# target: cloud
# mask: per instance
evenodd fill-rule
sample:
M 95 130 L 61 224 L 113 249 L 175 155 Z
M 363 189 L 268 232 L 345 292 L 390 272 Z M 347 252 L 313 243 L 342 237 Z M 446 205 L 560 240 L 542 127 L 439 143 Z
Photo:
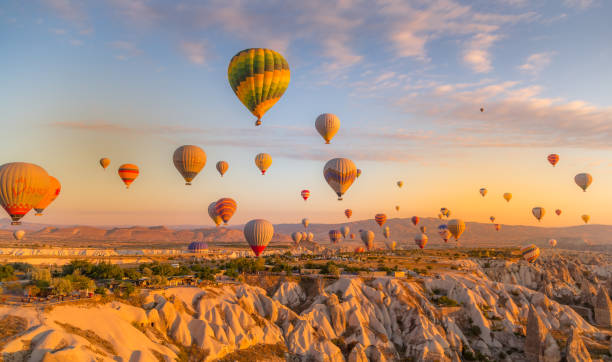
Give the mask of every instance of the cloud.
M 567 7 L 571 8 L 586 9 L 594 5 L 596 1 L 592 0 L 563 0 L 563 4 Z
M 463 61 L 469 65 L 475 73 L 486 73 L 492 71 L 491 58 L 489 50 L 494 42 L 499 39 L 498 35 L 487 33 L 481 33 L 476 35 L 473 39 L 468 42 L 467 48 L 464 52 Z
M 128 60 L 128 59 L 142 54 L 142 50 L 139 49 L 134 43 L 127 41 L 115 41 L 110 43 L 111 47 L 119 51 L 119 54 L 115 54 L 115 58 L 119 60 Z
M 65 29 L 62 29 L 54 28 L 49 30 L 51 31 L 51 32 L 57 35 L 65 35 L 67 33 Z
M 530 73 L 534 74 L 538 73 L 544 69 L 545 67 L 549 65 L 554 54 L 553 52 L 542 52 L 540 53 L 536 53 L 531 55 L 527 58 L 526 62 L 518 67 L 521 71 Z
M 189 61 L 195 64 L 202 65 L 206 62 L 206 55 L 205 46 L 203 42 L 182 42 L 180 46 L 182 53 L 187 57 Z
M 204 129 L 191 127 L 186 127 L 178 125 L 172 125 L 168 126 L 164 125 L 148 125 L 140 127 L 130 127 L 115 123 L 104 121 L 78 121 L 74 122 L 70 121 L 57 121 L 49 124 L 50 126 L 63 129 L 70 130 L 86 131 L 99 132 L 118 133 L 145 134 L 157 134 L 161 135 L 172 134 L 179 134 L 183 133 L 187 134 L 194 133 L 207 133 L 208 131 Z
M 66 19 L 76 22 L 80 24 L 84 23 L 87 17 L 81 3 L 77 1 L 69 0 L 43 0 L 43 3 L 52 8 L 57 14 Z

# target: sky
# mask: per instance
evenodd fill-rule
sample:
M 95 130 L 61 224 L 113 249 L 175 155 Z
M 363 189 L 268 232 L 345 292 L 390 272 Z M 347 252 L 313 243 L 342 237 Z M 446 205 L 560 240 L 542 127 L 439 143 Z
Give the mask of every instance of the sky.
M 62 182 L 62 193 L 41 218 L 28 215 L 23 221 L 65 224 L 116 225 L 213 225 L 207 214 L 207 205 L 221 197 L 233 197 L 239 205 L 231 223 L 238 224 L 260 217 L 275 223 L 294 223 L 306 217 L 313 222 L 343 222 L 345 208 L 352 208 L 354 220 L 370 218 L 381 211 L 392 217 L 434 217 L 442 206 L 463 220 L 487 222 L 494 215 L 499 223 L 551 226 L 578 225 L 582 214 L 590 214 L 592 224 L 611 224 L 612 185 L 612 44 L 612 2 L 601 0 L 422 0 L 258 1 L 236 0 L 189 1 L 135 0 L 82 1 L 76 0 L 6 1 L 0 3 L 0 125 L 0 163 L 19 161 L 38 163 Z M 267 47 L 282 53 L 291 67 L 291 83 L 281 100 L 263 117 L 263 126 L 254 127 L 254 117 L 238 100 L 227 82 L 227 66 L 232 56 L 244 48 Z M 324 162 L 335 157 L 351 158 L 363 172 L 340 203 L 322 175 Z M 203 147 L 208 157 L 207 165 L 188 188 L 172 164 L 172 152 L 184 143 Z M 342 126 L 330 145 L 326 145 L 313 126 L 320 113 L 335 113 Z M 142 173 L 127 191 L 116 172 L 121 163 L 136 163 Z M 258 152 L 269 152 L 274 163 L 263 177 L 252 161 Z M 590 172 L 595 179 L 586 194 L 573 183 L 575 173 Z M 218 160 L 227 160 L 230 169 L 222 179 L 214 168 Z M 548 210 L 540 224 L 530 213 L 538 205 Z M 559 153 L 561 162 L 553 168 L 545 159 L 549 153 Z M 112 163 L 105 172 L 97 163 L 100 157 L 109 157 Z M 307 203 L 300 198 L 302 188 L 312 191 Z M 507 204 L 502 193 L 511 191 L 515 197 Z M 490 191 L 484 199 L 477 193 L 482 186 Z M 397 179 L 405 181 L 402 189 L 395 186 Z M 553 213 L 556 208 L 564 210 L 560 218 Z

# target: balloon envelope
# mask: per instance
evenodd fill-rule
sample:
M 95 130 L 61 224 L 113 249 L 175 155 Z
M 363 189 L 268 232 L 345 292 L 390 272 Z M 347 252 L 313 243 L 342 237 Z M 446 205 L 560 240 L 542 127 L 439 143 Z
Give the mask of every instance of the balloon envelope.
M 17 230 L 13 232 L 13 236 L 15 240 L 20 240 L 25 236 L 26 232 L 23 230 Z
M 339 200 L 342 200 L 342 196 L 352 184 L 356 177 L 356 168 L 354 163 L 350 160 L 346 158 L 335 158 L 330 160 L 325 164 L 323 172 L 324 178 L 337 195 Z
M 236 95 L 243 104 L 253 115 L 257 117 L 256 125 L 260 125 L 262 116 L 281 98 L 288 86 L 290 81 L 290 72 L 288 63 L 281 54 L 270 49 L 258 48 L 252 48 L 243 50 L 236 54 L 231 60 L 228 67 L 228 79 L 230 86 Z
M 592 177 L 590 174 L 586 173 L 580 173 L 575 176 L 575 183 L 585 192 L 592 182 Z
M 389 238 L 390 234 L 390 229 L 387 225 L 383 230 L 383 236 L 387 239 Z
M 272 159 L 270 155 L 266 153 L 260 153 L 256 155 L 255 159 L 255 163 L 263 175 L 265 175 L 265 173 L 272 163 Z
M 130 186 L 138 176 L 139 174 L 139 169 L 136 165 L 132 164 L 124 164 L 120 166 L 118 170 L 118 174 L 126 186 L 126 188 L 129 188 Z
M 46 194 L 43 198 L 34 208 L 36 212 L 36 215 L 40 216 L 47 207 L 59 196 L 61 189 L 61 185 L 59 181 L 53 176 L 49 176 L 49 180 L 50 182 L 48 190 Z
M 375 222 L 380 226 L 384 225 L 384 222 L 385 224 L 387 218 L 386 214 L 380 213 L 375 215 Z
M 208 250 L 208 244 L 204 242 L 193 242 L 188 245 L 188 251 L 192 253 L 200 253 L 204 252 Z
M 482 188 L 479 190 L 479 194 L 480 193 L 483 198 L 487 193 L 488 192 L 486 188 Z
M 458 219 L 453 219 L 448 222 L 448 228 L 455 240 L 458 240 L 463 232 L 464 232 L 466 228 L 465 224 L 462 220 Z
M 333 243 L 337 243 L 340 239 L 342 236 L 342 235 L 341 231 L 337 230 L 330 230 L 328 234 L 329 236 L 330 241 Z
M 348 235 L 350 231 L 350 229 L 349 227 L 345 225 L 340 228 L 340 231 L 343 237 L 346 238 Z
M 296 245 L 302 240 L 302 233 L 300 232 L 293 232 L 291 235 L 292 240 L 293 240 Z
M 273 237 L 274 231 L 273 225 L 269 222 L 265 220 L 261 219 L 256 219 L 250 221 L 245 225 L 243 230 L 245 238 L 256 256 L 259 256 L 265 249 Z
M 549 245 L 554 248 L 557 244 L 557 240 L 555 239 L 550 239 L 549 241 Z
M 537 220 L 540 221 L 544 217 L 545 213 L 545 209 L 541 207 L 535 207 L 532 209 L 532 213 Z
M 403 181 L 397 181 L 397 185 L 400 189 L 403 185 Z
M 348 220 L 349 218 L 350 220 L 350 218 L 352 215 L 352 210 L 350 209 L 345 209 L 344 213 Z
M 105 169 L 109 166 L 111 162 L 110 159 L 106 158 L 101 158 L 99 161 L 100 164 L 103 169 Z
M 210 218 L 212 219 L 216 226 L 219 226 L 223 220 L 221 218 L 216 212 L 216 208 L 215 210 L 216 204 L 217 202 L 215 201 L 208 205 L 208 213 Z
M 305 218 L 303 218 L 302 221 L 302 225 L 306 228 L 308 227 L 309 223 L 309 219 Z
M 526 246 L 521 249 L 521 254 L 525 260 L 529 262 L 533 262 L 539 257 L 540 253 L 540 249 L 536 246 L 533 244 Z
M 216 202 L 215 206 L 215 210 L 216 214 L 220 216 L 221 220 L 223 220 L 224 224 L 227 224 L 237 209 L 237 205 L 234 199 L 228 198 L 221 198 Z
M 561 209 L 557 209 L 556 211 L 555 209 L 555 214 L 557 214 L 557 216 L 561 215 L 561 211 L 562 213 Z
M 15 162 L 5 164 L 0 167 L 0 204 L 6 211 L 11 218 L 13 225 L 18 225 L 20 220 L 24 216 L 46 196 L 50 185 L 50 178 L 46 171 L 41 167 L 31 163 Z
M 416 245 L 421 249 L 423 249 L 427 243 L 428 242 L 428 238 L 426 234 L 422 233 L 418 234 L 417 234 L 414 239 Z
M 582 215 L 581 217 L 585 224 L 589 222 L 590 218 L 590 216 L 586 214 Z
M 372 249 L 373 245 L 374 236 L 375 236 L 373 232 L 368 230 L 362 230 L 360 234 L 362 242 L 363 242 L 368 251 Z
M 419 220 L 420 220 L 418 216 L 414 216 L 411 218 L 411 222 L 414 223 L 412 224 L 416 226 L 419 222 Z
M 326 144 L 329 144 L 331 140 L 335 135 L 338 131 L 340 126 L 340 122 L 339 118 L 335 115 L 330 113 L 325 113 L 320 115 L 316 118 L 315 125 L 316 129 L 326 142 Z
M 197 146 L 193 145 L 183 145 L 176 149 L 173 155 L 173 162 L 176 168 L 184 179 L 187 185 L 191 185 L 191 182 L 205 166 L 207 158 L 204 150 Z
M 503 197 L 508 203 L 512 198 L 512 193 L 504 193 L 503 196 Z
M 547 159 L 549 162 L 553 167 L 558 163 L 559 159 L 559 155 L 555 154 L 551 154 L 549 155 L 548 155 Z
M 301 193 L 301 195 L 305 202 L 309 197 L 310 195 L 310 191 L 308 190 L 302 190 Z
M 223 177 L 223 176 L 227 171 L 229 167 L 229 164 L 225 161 L 218 161 L 216 165 L 216 168 L 220 175 Z

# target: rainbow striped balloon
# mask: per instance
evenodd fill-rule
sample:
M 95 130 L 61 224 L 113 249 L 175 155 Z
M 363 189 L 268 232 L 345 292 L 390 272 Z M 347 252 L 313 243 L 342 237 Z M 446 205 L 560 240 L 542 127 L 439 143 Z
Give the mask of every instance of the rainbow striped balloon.
M 539 257 L 540 253 L 540 249 L 536 246 L 533 244 L 526 246 L 521 249 L 521 253 L 524 259 L 528 262 L 533 262 Z
M 386 214 L 380 213 L 375 215 L 375 220 L 378 225 L 382 227 L 385 223 L 387 218 Z
M 139 173 L 139 169 L 136 165 L 132 164 L 124 164 L 119 167 L 118 172 L 119 175 L 122 180 L 128 189 L 133 181 L 138 177 Z
M 261 119 L 266 112 L 279 100 L 286 90 L 290 81 L 290 72 L 288 63 L 281 54 L 270 49 L 258 48 L 251 48 L 239 52 L 232 58 L 228 67 L 228 78 L 231 88 L 239 99 L 250 112 L 258 118 L 256 122 L 257 126 L 261 124 Z
M 236 211 L 237 207 L 235 200 L 228 198 L 221 198 L 216 202 L 215 207 L 215 212 L 221 219 L 224 223 L 226 225 Z

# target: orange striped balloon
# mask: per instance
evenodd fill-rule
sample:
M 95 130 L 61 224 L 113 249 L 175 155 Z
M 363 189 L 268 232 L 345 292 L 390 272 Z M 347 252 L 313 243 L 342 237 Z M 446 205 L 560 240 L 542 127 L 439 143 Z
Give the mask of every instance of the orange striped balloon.
M 43 212 L 58 196 L 61 190 L 61 185 L 59 181 L 53 176 L 49 176 L 50 180 L 50 186 L 47 193 L 43 199 L 34 207 L 37 216 L 41 216 Z
M 20 219 L 24 216 L 45 197 L 49 188 L 50 179 L 46 171 L 41 167 L 35 164 L 18 162 L 3 164 L 0 168 L 0 205 L 4 208 L 11 218 L 13 225 L 20 225 Z
M 272 159 L 270 155 L 266 153 L 258 153 L 255 158 L 255 163 L 256 165 L 260 170 L 263 176 L 266 172 L 269 167 L 270 167 L 272 163 Z
M 350 220 L 350 218 L 352 215 L 352 210 L 350 209 L 345 209 L 344 213 L 348 220 L 349 218 Z
M 555 154 L 549 154 L 547 158 L 549 162 L 553 167 L 558 163 L 559 159 L 559 155 Z
M 381 213 L 375 215 L 375 220 L 378 225 L 382 227 L 385 224 L 387 217 L 385 214 Z
M 310 195 L 310 191 L 305 189 L 301 191 L 301 195 L 305 202 L 309 197 Z
M 109 166 L 111 162 L 110 159 L 106 158 L 101 158 L 99 161 L 100 164 L 103 169 L 105 169 Z
M 225 161 L 219 161 L 218 163 L 217 161 L 216 168 L 220 174 L 222 178 L 224 174 L 225 174 L 229 167 L 229 164 Z
M 237 208 L 237 204 L 233 199 L 229 198 L 222 198 L 217 201 L 215 207 L 215 211 L 218 216 L 220 216 L 223 221 L 226 225 L 231 218 L 235 212 Z
M 139 169 L 136 165 L 132 164 L 124 164 L 119 167 L 118 172 L 119 175 L 122 180 L 128 189 L 135 179 L 138 177 L 139 173 Z

